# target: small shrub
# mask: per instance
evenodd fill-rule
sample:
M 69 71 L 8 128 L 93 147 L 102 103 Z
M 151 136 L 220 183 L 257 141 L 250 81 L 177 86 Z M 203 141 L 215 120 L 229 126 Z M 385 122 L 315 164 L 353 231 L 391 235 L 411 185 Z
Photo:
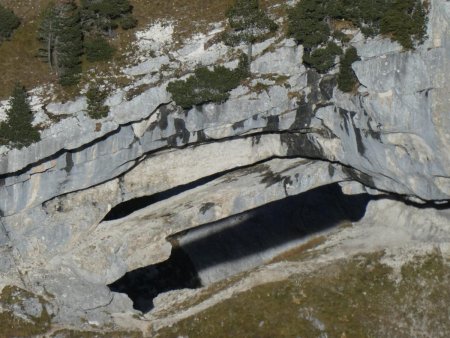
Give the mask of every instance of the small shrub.
M 318 0 L 302 0 L 288 12 L 288 35 L 296 40 L 298 43 L 303 45 L 305 49 L 310 50 L 328 41 L 329 37 L 331 33 L 328 25 L 325 21 L 326 13 L 325 2 Z
M 81 77 L 82 69 L 81 64 L 75 64 L 73 67 L 62 70 L 59 76 L 59 83 L 64 87 L 69 87 L 75 85 L 79 83 Z
M 7 111 L 7 120 L 0 124 L 0 142 L 5 145 L 8 144 L 15 148 L 20 148 L 28 146 L 40 140 L 40 135 L 36 128 L 32 127 L 33 115 L 28 99 L 27 93 L 24 87 L 18 84 L 17 84 L 13 91 L 12 96 L 9 101 L 10 108 Z
M 89 88 L 86 94 L 88 107 L 87 108 L 87 112 L 89 116 L 93 119 L 101 119 L 107 116 L 109 112 L 109 107 L 104 104 L 108 96 L 108 92 L 106 90 L 100 89 L 98 85 L 94 85 Z
M 341 31 L 337 30 L 338 31 L 334 31 L 332 35 L 333 39 L 335 39 L 343 43 L 349 43 L 351 41 L 350 37 Z
M 86 39 L 84 44 L 86 53 L 87 60 L 91 62 L 111 60 L 115 50 L 108 42 L 105 38 L 98 36 L 97 37 Z
M 278 29 L 278 25 L 272 20 L 268 16 L 264 10 L 260 8 L 259 0 L 235 0 L 234 5 L 227 10 L 226 15 L 229 24 L 232 31 L 228 33 L 225 42 L 231 45 L 235 45 L 243 42 L 246 43 L 253 43 L 264 37 L 265 35 Z
M 132 15 L 130 14 L 129 14 L 122 16 L 119 22 L 122 29 L 127 30 L 132 29 L 136 27 L 138 22 L 136 18 Z
M 406 49 L 414 49 L 415 40 L 420 43 L 424 41 L 426 34 L 426 23 L 427 21 L 426 10 L 421 0 L 395 0 L 394 4 L 386 12 L 382 18 L 380 24 L 380 31 L 382 34 L 390 36 L 392 40 L 397 41 Z
M 352 64 L 359 59 L 356 48 L 350 46 L 346 51 L 340 62 L 340 68 L 339 73 L 337 79 L 338 87 L 341 91 L 346 92 L 352 92 L 358 83 L 358 80 L 352 68 Z
M 322 73 L 328 71 L 334 64 L 335 57 L 340 54 L 335 46 L 330 45 L 330 41 L 337 40 L 343 45 L 348 43 L 349 39 L 341 30 L 344 26 L 335 23 L 345 23 L 345 27 L 358 27 L 365 36 L 372 36 L 382 34 L 401 44 L 405 50 L 412 49 L 418 44 L 423 43 L 426 36 L 426 29 L 428 5 L 420 0 L 361 0 L 357 1 L 351 0 L 302 0 L 288 11 L 288 35 L 304 46 L 305 51 L 304 58 L 305 65 L 314 68 Z M 354 87 L 356 79 L 350 65 L 346 65 L 347 60 L 343 60 L 344 65 L 341 65 L 340 88 L 350 92 L 350 87 Z
M 20 22 L 19 18 L 15 15 L 13 11 L 4 7 L 0 4 L 0 43 L 4 40 L 10 38 L 14 30 L 19 27 L 20 23 Z
M 188 109 L 194 106 L 210 102 L 220 103 L 226 101 L 229 97 L 229 92 L 240 84 L 241 80 L 248 76 L 248 69 L 246 57 L 242 55 L 238 68 L 233 71 L 223 66 L 215 66 L 213 70 L 210 70 L 206 67 L 199 67 L 194 71 L 194 75 L 185 80 L 179 80 L 169 83 L 167 89 L 171 94 L 174 101 L 184 109 Z
M 134 28 L 137 24 L 137 20 L 132 15 L 133 6 L 131 4 L 129 0 L 80 0 L 80 5 L 84 31 L 105 34 L 110 37 L 114 36 L 113 32 L 119 25 L 124 29 L 129 29 Z
M 333 42 L 329 42 L 326 47 L 322 48 L 317 48 L 311 53 L 305 53 L 303 60 L 305 64 L 311 67 L 316 69 L 320 73 L 325 73 L 335 65 L 335 60 L 337 56 L 342 54 L 342 49 L 337 45 Z

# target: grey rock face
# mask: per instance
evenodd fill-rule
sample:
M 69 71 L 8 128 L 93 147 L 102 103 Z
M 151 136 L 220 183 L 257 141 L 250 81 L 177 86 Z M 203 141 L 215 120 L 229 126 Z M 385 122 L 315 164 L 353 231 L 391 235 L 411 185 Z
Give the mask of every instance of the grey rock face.
M 444 95 L 448 88 L 447 78 L 442 76 L 448 64 L 447 35 L 441 25 L 447 18 L 447 4 L 437 0 L 433 5 L 430 28 L 430 42 L 415 52 L 399 52 L 396 44 L 377 39 L 363 43 L 356 38 L 355 43 L 364 59 L 353 66 L 362 86 L 357 96 L 347 96 L 333 89 L 333 82 L 305 70 L 301 63 L 302 51 L 290 40 L 264 48 L 251 65 L 256 74 L 289 76 L 285 85 L 269 84 L 268 90 L 257 93 L 242 87 L 234 90 L 230 100 L 220 105 L 210 104 L 184 112 L 165 106 L 155 109 L 169 100 L 165 85 L 151 88 L 129 101 L 119 100 L 111 108 L 111 116 L 97 123 L 81 114 L 85 103 L 82 99 L 65 105 L 51 105 L 47 108 L 55 114 L 58 110 L 73 114 L 80 111 L 76 117 L 66 119 L 46 132 L 42 141 L 24 150 L 13 150 L 3 155 L 0 160 L 3 175 L 0 180 L 0 209 L 4 215 L 11 215 L 66 193 L 88 188 L 115 178 L 128 171 L 145 154 L 165 148 L 238 136 L 243 134 L 264 132 L 301 131 L 309 134 L 308 139 L 322 156 L 355 168 L 373 178 L 371 184 L 377 188 L 430 200 L 448 199 L 449 195 L 448 150 L 450 145 L 449 122 Z M 297 149 L 297 155 L 310 156 L 311 148 Z M 284 139 L 291 146 L 293 141 Z
M 275 159 L 251 168 L 234 171 L 208 183 L 175 196 L 162 202 L 151 205 L 119 220 L 102 222 L 86 236 L 71 245 L 72 249 L 66 255 L 54 258 L 53 262 L 73 267 L 78 275 L 93 283 L 111 283 L 128 271 L 165 260 L 169 257 L 171 246 L 166 240 L 168 236 L 199 225 L 212 222 L 253 209 L 262 205 L 315 188 L 330 182 L 338 182 L 346 180 L 347 176 L 341 169 L 326 162 L 314 162 L 302 159 L 284 160 Z
M 97 318 L 97 308 L 121 309 L 129 307 L 129 300 L 116 298 L 104 287 L 130 270 L 167 259 L 171 249 L 166 237 L 200 225 L 221 220 L 271 202 L 332 182 L 357 181 L 368 187 L 424 200 L 450 200 L 450 120 L 448 96 L 450 89 L 450 38 L 449 34 L 450 2 L 433 0 L 427 42 L 415 51 L 402 52 L 398 44 L 382 39 L 363 41 L 358 35 L 353 41 L 362 59 L 353 65 L 361 85 L 356 95 L 345 94 L 336 89 L 336 80 L 334 74 L 320 75 L 301 66 L 302 48 L 289 40 L 275 43 L 276 39 L 254 46 L 255 58 L 251 65 L 256 79 L 233 90 L 228 101 L 221 104 L 208 104 L 185 111 L 175 106 L 166 90 L 167 81 L 148 89 L 128 100 L 125 91 L 119 91 L 107 100 L 111 107 L 111 115 L 100 121 L 90 120 L 83 111 L 87 106 L 84 98 L 65 104 L 49 104 L 46 109 L 53 114 L 67 117 L 43 132 L 42 141 L 25 149 L 4 151 L 0 158 L 0 284 L 15 278 L 18 270 L 31 273 L 31 286 L 39 290 L 39 281 L 48 280 L 46 288 L 57 296 L 61 321 L 70 317 L 75 321 L 88 312 L 95 321 L 108 322 L 109 318 Z M 162 192 L 173 192 L 172 198 L 159 201 L 121 220 L 101 222 L 112 208 L 125 201 Z M 200 60 L 207 64 L 225 56 L 226 49 L 222 44 L 212 52 L 200 53 L 203 40 L 199 38 L 179 52 L 182 70 Z M 175 66 L 168 57 L 162 56 L 127 70 L 129 75 L 144 75 L 162 65 Z M 36 265 L 43 269 L 34 273 Z

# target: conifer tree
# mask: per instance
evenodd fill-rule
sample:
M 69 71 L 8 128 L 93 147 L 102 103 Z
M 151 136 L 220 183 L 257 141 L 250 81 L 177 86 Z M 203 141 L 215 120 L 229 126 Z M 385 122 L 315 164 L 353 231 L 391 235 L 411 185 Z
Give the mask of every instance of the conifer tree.
M 337 78 L 338 87 L 341 91 L 346 92 L 352 92 L 358 83 L 358 79 L 352 68 L 352 64 L 360 59 L 358 55 L 355 47 L 349 47 L 345 52 L 341 60 L 340 65 L 340 69 Z
M 64 86 L 71 85 L 77 83 L 82 70 L 81 65 L 81 56 L 83 53 L 83 39 L 80 20 L 80 14 L 74 1 L 68 1 L 60 7 L 60 16 L 62 24 L 57 46 L 60 52 L 59 61 L 59 73 L 60 83 Z
M 10 38 L 14 30 L 20 25 L 20 21 L 18 17 L 15 15 L 13 11 L 6 8 L 0 4 L 0 43 L 4 40 Z
M 406 49 L 413 49 L 415 42 L 422 43 L 426 35 L 426 24 L 427 20 L 426 15 L 426 11 L 421 0 L 395 0 L 394 2 L 382 17 L 380 27 L 380 32 L 386 35 L 390 35 L 393 40 L 397 41 Z
M 51 4 L 44 13 L 42 21 L 38 33 L 38 37 L 43 46 L 40 51 L 40 55 L 48 62 L 50 67 L 59 77 L 60 83 L 64 86 L 71 85 L 77 83 L 81 69 L 81 56 L 83 52 L 82 33 L 81 29 L 80 16 L 77 6 L 73 0 L 60 0 L 57 4 Z
M 60 28 L 60 24 L 57 13 L 57 9 L 54 3 L 50 3 L 47 7 L 42 14 L 42 19 L 38 31 L 38 38 L 42 45 L 39 51 L 39 55 L 47 62 L 52 72 L 57 62 L 56 57 L 57 53 L 55 47 Z
M 113 34 L 113 30 L 117 28 L 119 25 L 124 29 L 129 29 L 135 27 L 138 21 L 131 15 L 132 7 L 128 0 L 81 0 L 82 15 L 83 29 L 86 31 L 98 33 L 106 33 L 110 38 Z
M 90 37 L 85 39 L 84 44 L 86 55 L 86 59 L 91 62 L 102 61 L 110 60 L 115 50 L 108 42 L 104 37 L 100 36 Z
M 9 144 L 14 147 L 21 148 L 29 145 L 40 140 L 40 133 L 32 126 L 33 116 L 25 88 L 19 84 L 17 84 L 14 89 L 11 97 L 9 101 L 9 108 L 7 111 L 7 120 L 0 125 L 0 133 L 1 143 L 5 144 Z
M 235 45 L 241 43 L 246 43 L 248 47 L 248 65 L 250 66 L 252 55 L 252 47 L 253 43 L 266 34 L 277 30 L 278 26 L 274 21 L 270 19 L 264 11 L 259 7 L 259 0 L 236 0 L 233 6 L 226 13 L 230 27 L 233 30 L 225 37 L 225 42 L 231 45 Z
M 289 24 L 288 31 L 288 35 L 292 36 L 298 43 L 303 44 L 304 48 L 309 51 L 328 41 L 331 32 L 329 27 L 325 20 L 327 16 L 327 11 L 325 2 L 318 0 L 303 0 L 296 5 L 289 13 L 288 20 Z

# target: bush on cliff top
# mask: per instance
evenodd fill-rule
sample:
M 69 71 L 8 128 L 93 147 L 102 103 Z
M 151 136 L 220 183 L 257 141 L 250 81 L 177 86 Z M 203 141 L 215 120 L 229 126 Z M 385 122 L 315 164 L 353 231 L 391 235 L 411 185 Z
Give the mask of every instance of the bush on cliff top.
M 339 73 L 337 79 L 338 87 L 341 91 L 346 92 L 352 92 L 358 84 L 358 80 L 352 68 L 352 64 L 359 59 L 356 48 L 350 46 L 346 51 L 340 62 L 340 68 Z
M 312 53 L 306 52 L 303 57 L 303 60 L 305 64 L 316 69 L 320 73 L 324 73 L 326 72 L 335 65 L 335 61 L 336 57 L 342 54 L 342 48 L 337 45 L 337 44 L 333 42 L 329 42 L 325 47 L 315 49 Z
M 93 119 L 100 119 L 104 118 L 108 115 L 109 111 L 109 107 L 105 103 L 108 96 L 108 91 L 99 87 L 99 85 L 95 84 L 90 86 L 86 94 L 87 100 L 87 106 L 88 104 L 87 111 L 88 115 Z
M 360 29 L 367 36 L 382 34 L 398 42 L 406 49 L 412 49 L 417 44 L 422 43 L 426 35 L 427 9 L 421 0 L 361 0 L 357 1 L 351 0 L 331 0 L 327 1 L 317 0 L 302 0 L 290 10 L 288 18 L 288 34 L 294 38 L 308 49 L 317 47 L 328 41 L 331 35 L 331 27 L 330 22 L 333 20 L 349 22 Z
M 420 0 L 361 0 L 357 1 L 351 0 L 331 0 L 327 1 L 317 0 L 302 0 L 289 11 L 288 18 L 288 35 L 292 37 L 305 48 L 304 64 L 323 73 L 332 63 L 333 56 L 328 46 L 333 39 L 338 40 L 344 45 L 348 42 L 345 34 L 338 29 L 339 23 L 343 23 L 360 29 L 363 34 L 367 36 L 384 35 L 401 44 L 404 49 L 408 50 L 423 42 L 426 36 L 427 10 L 427 5 Z M 344 76 L 349 80 L 351 76 L 347 64 Z
M 19 19 L 12 10 L 6 8 L 0 4 L 0 43 L 4 40 L 10 38 L 14 30 L 19 27 L 20 23 Z
M 229 92 L 238 86 L 242 80 L 248 76 L 248 66 L 246 57 L 242 56 L 237 69 L 231 70 L 223 66 L 215 66 L 212 71 L 205 67 L 199 67 L 194 71 L 194 75 L 184 80 L 179 80 L 169 83 L 167 89 L 171 94 L 174 101 L 184 109 L 188 109 L 194 106 L 210 102 L 219 103 L 226 101 L 229 97 Z

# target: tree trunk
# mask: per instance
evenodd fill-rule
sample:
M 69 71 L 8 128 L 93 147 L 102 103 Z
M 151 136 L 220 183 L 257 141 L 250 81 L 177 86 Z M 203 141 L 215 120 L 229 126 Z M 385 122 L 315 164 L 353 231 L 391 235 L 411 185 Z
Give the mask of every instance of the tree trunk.
M 55 66 L 56 70 L 56 74 L 59 75 L 60 73 L 60 66 L 58 60 L 58 52 L 59 54 L 58 45 L 59 40 L 56 36 L 54 46 L 52 52 L 53 65 Z
M 252 55 L 252 43 L 250 42 L 249 41 L 247 47 L 248 51 L 247 55 L 248 61 L 248 69 L 249 73 L 251 73 L 251 69 Z
M 47 44 L 47 61 L 49 65 L 51 71 L 53 71 L 52 52 L 52 34 L 50 33 L 47 38 L 48 39 Z

